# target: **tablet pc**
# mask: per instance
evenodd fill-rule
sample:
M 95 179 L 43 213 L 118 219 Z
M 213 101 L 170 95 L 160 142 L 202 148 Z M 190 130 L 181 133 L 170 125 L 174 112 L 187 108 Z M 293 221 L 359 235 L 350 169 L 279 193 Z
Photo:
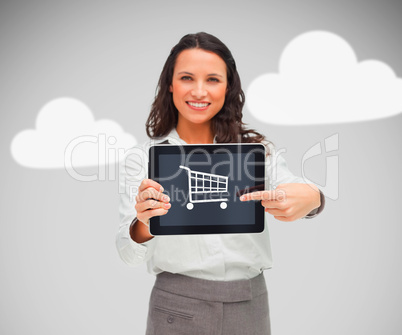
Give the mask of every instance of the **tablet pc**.
M 264 189 L 265 177 L 265 147 L 261 144 L 219 144 L 197 145 L 167 145 L 153 145 L 149 150 L 149 163 L 148 172 L 149 177 L 162 185 L 165 193 L 170 197 L 171 207 L 166 215 L 153 217 L 150 221 L 150 234 L 155 235 L 210 234 L 243 233 L 256 233 L 264 231 L 264 209 L 260 201 L 241 202 L 239 198 L 241 194 L 247 193 L 257 189 Z

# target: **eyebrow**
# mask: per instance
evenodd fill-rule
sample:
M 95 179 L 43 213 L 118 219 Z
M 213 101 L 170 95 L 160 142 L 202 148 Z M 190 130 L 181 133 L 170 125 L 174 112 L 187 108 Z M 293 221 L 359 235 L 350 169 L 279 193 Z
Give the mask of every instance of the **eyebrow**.
M 223 76 L 216 73 L 212 73 L 207 75 L 208 76 L 216 76 L 224 78 L 223 77 Z M 194 74 L 189 72 L 183 71 L 179 73 L 177 74 L 179 75 L 183 74 L 194 75 Z

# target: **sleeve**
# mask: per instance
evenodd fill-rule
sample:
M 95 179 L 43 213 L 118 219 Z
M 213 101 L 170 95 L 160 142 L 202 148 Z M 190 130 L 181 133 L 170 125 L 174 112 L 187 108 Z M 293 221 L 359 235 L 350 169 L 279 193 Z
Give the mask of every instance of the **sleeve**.
M 270 154 L 267 158 L 267 180 L 266 189 L 270 190 L 275 189 L 278 185 L 286 183 L 305 183 L 305 180 L 303 178 L 296 176 L 292 174 L 287 165 L 286 160 L 282 157 L 281 152 L 277 152 L 272 144 L 268 144 L 267 146 Z M 323 211 L 325 204 L 325 196 L 320 189 L 320 197 L 321 203 L 319 207 L 313 210 L 303 218 L 313 218 Z
M 123 159 L 119 164 L 119 196 L 120 200 L 119 205 L 119 211 L 120 223 L 118 232 L 116 236 L 116 245 L 120 258 L 127 264 L 133 267 L 147 261 L 151 258 L 155 245 L 155 238 L 140 244 L 132 240 L 129 233 L 130 225 L 136 216 L 135 203 L 135 198 L 138 192 L 138 188 L 142 180 L 147 178 L 147 171 L 148 159 L 145 147 L 134 147 L 126 152 Z
M 287 165 L 286 161 L 282 155 L 281 151 L 277 152 L 272 144 L 268 144 L 269 154 L 267 157 L 267 180 L 268 184 L 267 186 L 269 190 L 275 189 L 278 185 L 286 183 L 306 183 L 303 179 L 292 174 Z

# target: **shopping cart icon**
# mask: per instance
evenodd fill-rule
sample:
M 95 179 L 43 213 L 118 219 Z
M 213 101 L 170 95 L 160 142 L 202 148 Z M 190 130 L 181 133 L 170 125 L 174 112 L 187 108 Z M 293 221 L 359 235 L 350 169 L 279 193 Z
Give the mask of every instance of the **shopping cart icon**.
M 226 176 L 214 174 L 191 170 L 191 169 L 185 166 L 180 165 L 179 167 L 182 169 L 187 170 L 188 175 L 189 195 L 189 202 L 186 206 L 188 210 L 192 210 L 194 207 L 194 203 L 221 202 L 220 206 L 222 210 L 227 208 L 227 204 L 228 198 L 221 198 L 221 193 L 227 192 L 228 186 L 228 177 Z M 197 199 L 198 196 L 202 196 L 205 197 L 201 199 Z M 218 198 L 214 198 L 214 196 L 218 196 Z

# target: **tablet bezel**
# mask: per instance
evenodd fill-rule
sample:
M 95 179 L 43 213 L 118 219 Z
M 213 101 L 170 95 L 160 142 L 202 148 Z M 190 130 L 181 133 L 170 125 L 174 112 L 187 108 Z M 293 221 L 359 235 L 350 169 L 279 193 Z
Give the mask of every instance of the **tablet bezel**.
M 180 154 L 186 155 L 190 153 L 194 154 L 194 150 L 211 154 L 223 148 L 235 154 L 239 153 L 246 154 L 251 152 L 255 153 L 254 175 L 256 178 L 255 188 L 260 188 L 265 182 L 265 149 L 263 144 L 255 143 L 236 143 L 232 144 L 195 144 L 180 145 L 160 144 L 149 147 L 148 174 L 149 178 L 159 182 L 159 155 Z M 155 216 L 150 219 L 150 233 L 155 236 L 162 235 L 182 235 L 205 234 L 220 234 L 243 233 L 261 233 L 265 227 L 264 219 L 265 215 L 264 208 L 259 201 L 255 201 L 255 223 L 251 224 L 221 225 L 217 224 L 205 225 L 188 225 L 166 226 L 161 226 L 160 221 L 161 216 Z

